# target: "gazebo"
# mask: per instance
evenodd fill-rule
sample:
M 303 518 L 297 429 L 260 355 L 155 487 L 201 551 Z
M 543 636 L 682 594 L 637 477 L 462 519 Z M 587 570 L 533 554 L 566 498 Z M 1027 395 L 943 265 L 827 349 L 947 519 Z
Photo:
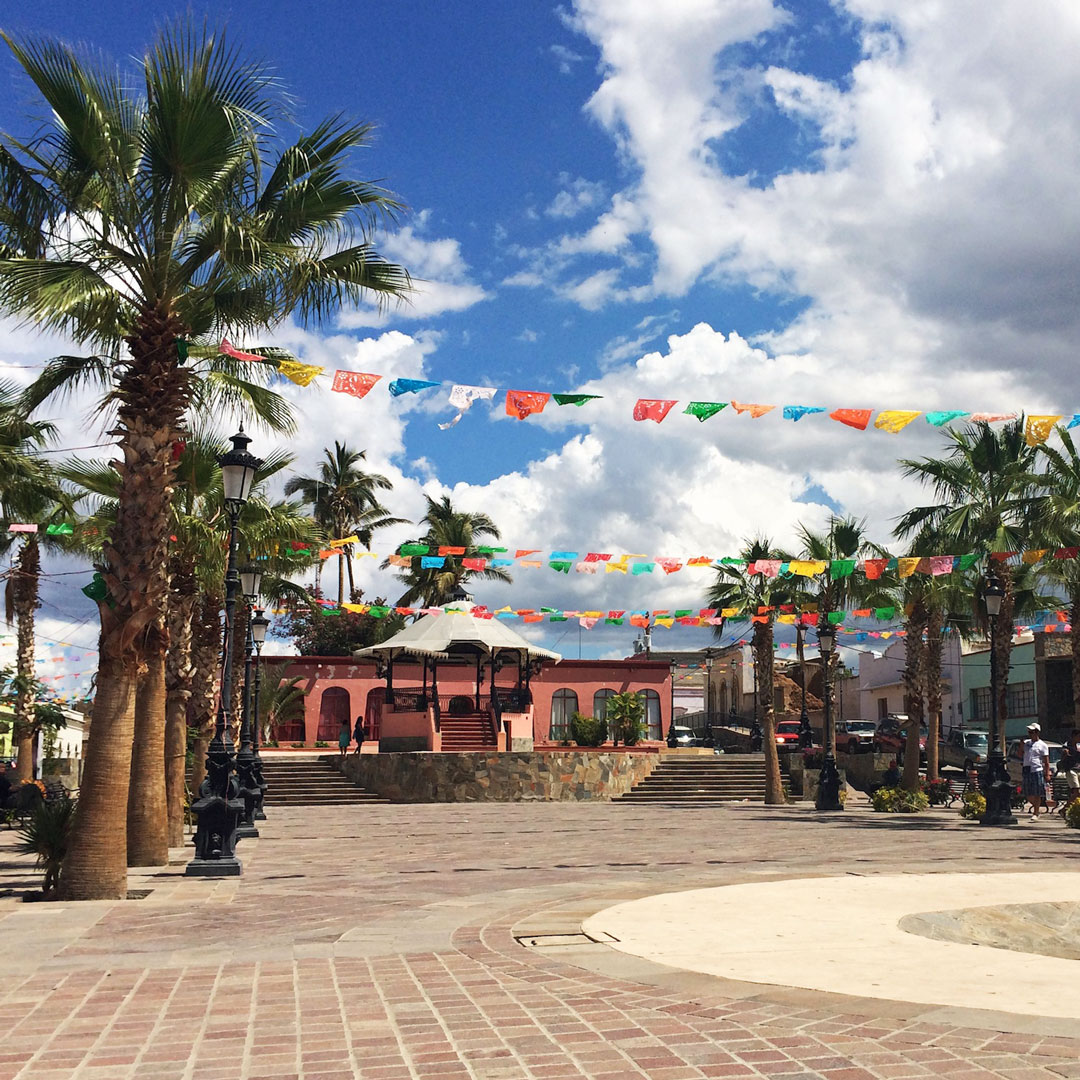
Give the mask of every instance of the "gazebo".
M 439 614 L 429 613 L 382 643 L 354 651 L 355 659 L 376 658 L 378 676 L 387 680 L 382 709 L 367 719 L 388 741 L 434 750 L 512 749 L 515 729 L 532 742 L 532 696 L 529 681 L 545 662 L 558 663 L 562 656 L 529 642 L 486 609 L 458 600 L 444 606 Z M 394 686 L 395 665 L 407 662 L 410 673 L 420 666 L 420 686 Z M 439 694 L 439 670 L 451 680 L 457 692 L 445 698 Z M 515 672 L 512 683 L 497 683 L 496 675 L 507 667 Z M 461 692 L 467 680 L 470 693 Z

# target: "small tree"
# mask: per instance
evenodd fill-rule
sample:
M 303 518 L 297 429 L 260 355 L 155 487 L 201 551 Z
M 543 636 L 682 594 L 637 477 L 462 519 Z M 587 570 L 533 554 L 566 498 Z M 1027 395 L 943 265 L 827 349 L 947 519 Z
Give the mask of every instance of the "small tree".
M 645 703 L 636 691 L 627 691 L 609 696 L 606 705 L 606 718 L 614 746 L 618 746 L 620 739 L 627 746 L 634 746 L 645 734 L 644 718 L 645 714 Z

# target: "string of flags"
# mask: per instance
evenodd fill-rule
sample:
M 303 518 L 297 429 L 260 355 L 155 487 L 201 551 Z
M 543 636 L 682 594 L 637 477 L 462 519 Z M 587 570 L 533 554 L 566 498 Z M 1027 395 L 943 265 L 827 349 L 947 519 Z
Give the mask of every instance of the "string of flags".
M 932 427 L 943 428 L 956 421 L 997 423 L 1018 419 L 1019 412 L 982 412 L 959 409 L 945 410 L 916 410 L 857 408 L 831 408 L 821 405 L 797 404 L 782 405 L 741 402 L 733 399 L 720 401 L 691 400 L 680 412 L 703 423 L 730 407 L 733 414 L 759 419 L 780 407 L 782 418 L 796 423 L 807 416 L 821 414 L 838 423 L 862 431 L 867 429 L 873 417 L 873 428 L 896 435 L 920 416 Z M 542 413 L 552 399 L 559 406 L 583 406 L 603 395 L 508 389 L 505 393 L 505 415 L 521 420 Z M 280 375 L 301 386 L 307 386 L 327 370 L 321 366 L 239 350 L 224 338 L 219 347 L 220 354 L 239 360 L 273 365 Z M 477 401 L 494 401 L 499 388 L 452 383 L 447 403 L 457 411 L 451 420 L 438 424 L 443 431 L 455 426 Z M 1080 413 L 1036 414 L 1024 416 L 1025 440 L 1030 447 L 1044 443 L 1056 425 L 1067 419 L 1067 429 L 1080 425 Z M 340 370 L 334 370 L 330 389 L 362 400 L 384 376 L 380 374 Z M 632 420 L 662 423 L 681 401 L 674 399 L 639 398 L 632 407 Z M 440 381 L 399 378 L 387 382 L 387 389 L 392 398 L 449 385 Z

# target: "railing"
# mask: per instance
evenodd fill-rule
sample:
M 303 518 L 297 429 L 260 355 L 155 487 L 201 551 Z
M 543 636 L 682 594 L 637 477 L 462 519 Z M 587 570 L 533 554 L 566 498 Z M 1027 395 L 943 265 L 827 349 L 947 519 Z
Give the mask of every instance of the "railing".
M 399 688 L 395 687 L 387 692 L 387 696 L 395 711 L 412 712 L 424 712 L 428 705 L 429 696 L 423 687 L 411 687 Z

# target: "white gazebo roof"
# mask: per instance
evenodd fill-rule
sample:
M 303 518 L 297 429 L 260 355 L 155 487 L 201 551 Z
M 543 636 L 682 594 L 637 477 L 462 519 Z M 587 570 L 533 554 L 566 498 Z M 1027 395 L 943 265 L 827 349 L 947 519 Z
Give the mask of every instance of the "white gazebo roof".
M 448 659 L 453 645 L 472 645 L 491 655 L 504 650 L 518 651 L 530 658 L 545 659 L 557 662 L 562 659 L 561 655 L 531 643 L 497 618 L 480 618 L 471 614 L 472 605 L 458 603 L 449 605 L 438 615 L 430 614 L 426 615 L 382 643 L 354 651 L 353 658 L 378 657 L 393 658 L 396 654 L 405 653 L 440 659 Z

